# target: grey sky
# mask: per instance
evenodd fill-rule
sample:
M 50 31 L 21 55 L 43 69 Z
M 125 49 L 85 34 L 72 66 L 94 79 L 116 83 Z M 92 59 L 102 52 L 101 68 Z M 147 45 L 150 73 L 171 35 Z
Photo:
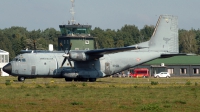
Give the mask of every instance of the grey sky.
M 158 19 L 159 15 L 168 14 L 178 16 L 179 20 L 179 28 L 188 30 L 192 28 L 196 29 L 200 28 L 200 0 L 75 0 L 75 19 L 77 23 L 84 24 L 88 24 L 92 25 L 92 28 L 97 27 L 104 29 L 119 29 L 126 24 L 135 25 L 140 29 L 144 27 L 144 25 L 155 25 Z M 70 20 L 72 16 L 70 15 L 71 1 L 69 0 L 2 0 L 0 4 L 0 29 L 8 28 L 12 26 L 20 26 L 25 27 L 29 30 L 36 30 L 40 29 L 43 30 L 52 27 L 59 30 L 59 24 L 67 24 L 68 20 Z

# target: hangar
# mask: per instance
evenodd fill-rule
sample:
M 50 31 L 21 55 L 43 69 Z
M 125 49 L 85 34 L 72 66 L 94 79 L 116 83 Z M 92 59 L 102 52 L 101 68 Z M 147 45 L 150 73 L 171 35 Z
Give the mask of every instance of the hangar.
M 178 76 L 182 77 L 187 76 L 191 77 L 196 76 L 200 76 L 200 56 L 196 55 L 192 55 L 194 56 L 176 56 L 168 58 L 159 58 L 148 62 L 141 65 L 134 67 L 137 68 L 148 68 L 150 72 L 150 74 L 152 77 L 154 73 L 163 72 L 163 71 L 167 71 L 171 74 L 172 78 L 174 76 Z

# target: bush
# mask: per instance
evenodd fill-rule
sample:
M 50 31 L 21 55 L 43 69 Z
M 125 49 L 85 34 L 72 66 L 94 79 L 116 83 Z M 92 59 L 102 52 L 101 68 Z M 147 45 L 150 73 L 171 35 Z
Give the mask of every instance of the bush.
M 5 84 L 6 86 L 11 85 L 11 81 L 10 80 L 6 80 Z
M 71 84 L 71 87 L 77 87 L 77 85 L 75 84 Z M 68 87 L 67 85 L 66 87 Z
M 151 80 L 151 85 L 158 85 L 158 82 L 152 81 Z
M 195 86 L 198 86 L 198 84 L 199 83 L 195 82 Z
M 35 86 L 35 88 L 44 88 L 42 86 L 38 84 L 38 85 Z
M 82 86 L 87 86 L 87 83 L 83 82 L 85 83 L 82 83 Z
M 148 104 L 150 105 L 146 105 L 142 107 L 141 111 L 161 111 L 161 109 L 158 105 L 154 104 Z
M 188 81 L 184 84 L 186 85 L 190 85 L 193 84 L 189 81 Z
M 83 105 L 83 103 L 81 102 L 71 102 L 71 105 Z
M 109 85 L 109 87 L 115 87 L 115 85 Z
M 24 85 L 21 85 L 20 87 L 21 89 L 26 88 L 28 88 Z
M 177 103 L 182 104 L 186 104 L 186 101 L 177 100 L 175 101 L 176 105 Z

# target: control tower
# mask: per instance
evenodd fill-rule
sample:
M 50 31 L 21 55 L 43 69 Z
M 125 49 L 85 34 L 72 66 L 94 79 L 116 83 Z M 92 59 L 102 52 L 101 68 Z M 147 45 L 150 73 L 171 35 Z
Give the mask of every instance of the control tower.
M 58 50 L 63 50 L 59 45 L 62 44 L 63 46 L 63 48 L 68 48 L 71 42 L 72 44 L 71 50 L 90 50 L 95 49 L 94 44 L 95 46 L 94 40 L 95 38 L 90 35 L 91 27 L 93 26 L 89 25 L 84 25 L 77 23 L 75 23 L 74 16 L 74 0 L 71 0 L 72 4 L 72 8 L 70 10 L 71 15 L 72 13 L 72 17 L 71 21 L 68 21 L 68 25 L 59 25 L 60 31 L 61 31 L 61 35 L 58 37 Z

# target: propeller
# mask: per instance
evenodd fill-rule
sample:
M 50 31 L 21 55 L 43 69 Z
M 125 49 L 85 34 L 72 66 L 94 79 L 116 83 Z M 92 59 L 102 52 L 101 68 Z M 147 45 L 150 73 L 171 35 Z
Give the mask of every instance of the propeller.
M 65 54 L 63 55 L 64 59 L 61 66 L 62 67 L 68 58 L 68 61 L 71 67 L 72 67 L 72 65 L 69 57 L 69 53 L 71 49 L 72 43 L 70 43 L 67 54 L 63 48 L 63 46 L 61 42 L 60 44 L 60 47 L 63 49 Z

